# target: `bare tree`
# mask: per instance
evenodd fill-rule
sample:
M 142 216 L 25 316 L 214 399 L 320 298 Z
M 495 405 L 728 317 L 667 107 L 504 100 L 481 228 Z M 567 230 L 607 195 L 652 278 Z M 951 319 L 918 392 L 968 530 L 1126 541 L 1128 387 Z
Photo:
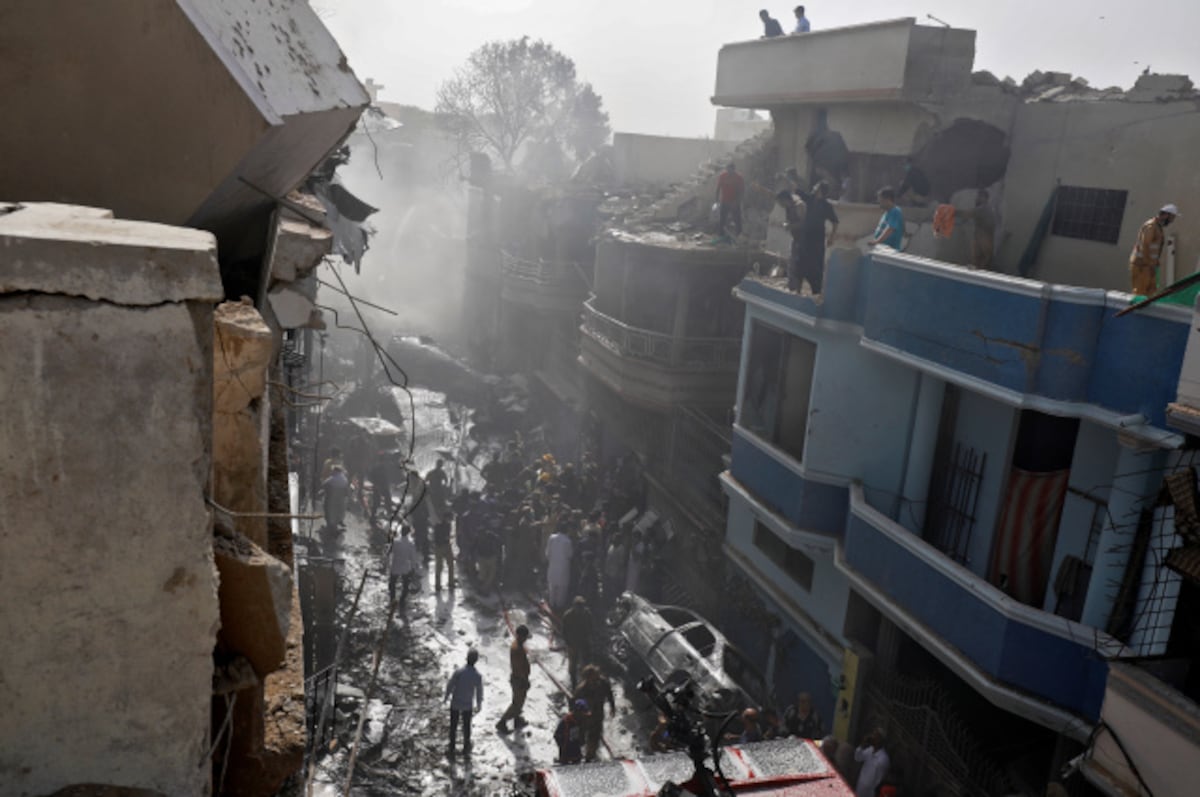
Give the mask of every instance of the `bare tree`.
M 462 150 L 494 153 L 511 171 L 518 156 L 531 147 L 541 154 L 551 150 L 582 161 L 608 140 L 608 116 L 590 84 L 578 81 L 574 62 L 545 42 L 524 37 L 516 40 L 491 42 L 472 53 L 463 67 L 438 88 L 436 110 L 444 126 L 456 137 Z

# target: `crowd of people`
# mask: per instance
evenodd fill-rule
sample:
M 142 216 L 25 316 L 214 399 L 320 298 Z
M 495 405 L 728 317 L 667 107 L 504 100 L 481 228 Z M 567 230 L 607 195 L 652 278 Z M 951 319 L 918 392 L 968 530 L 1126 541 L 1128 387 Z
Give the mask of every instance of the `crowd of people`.
M 604 715 L 616 707 L 612 684 L 596 661 L 601 626 L 592 611 L 605 611 L 623 591 L 632 591 L 654 599 L 666 541 L 658 523 L 635 527 L 643 502 L 635 460 L 625 458 L 604 469 L 588 454 L 578 464 L 560 464 L 551 453 L 526 458 L 519 437 L 482 470 L 484 488 L 456 490 L 442 459 L 424 475 L 404 471 L 396 454 L 380 453 L 365 473 L 368 483 L 350 479 L 336 447 L 323 465 L 321 482 L 327 529 L 341 529 L 348 506 L 360 507 L 373 526 L 401 516 L 393 488 L 407 476 L 411 509 L 399 524 L 389 567 L 389 599 L 404 601 L 423 565 L 433 568 L 435 590 L 457 588 L 456 575 L 466 575 L 482 593 L 503 589 L 528 594 L 544 593 L 568 659 L 566 709 L 553 730 L 560 764 L 596 760 L 603 740 Z M 821 740 L 822 750 L 861 796 L 881 794 L 890 765 L 881 730 L 872 731 L 858 748 L 836 742 L 806 692 L 784 710 L 745 708 L 739 730 L 725 736 L 725 743 L 744 743 L 788 737 Z M 479 653 L 471 650 L 445 686 L 445 699 L 450 705 L 449 756 L 457 754 L 460 733 L 464 755 L 471 752 L 471 718 L 482 707 L 483 679 L 475 667 Z M 532 667 L 525 647 L 532 634 L 526 625 L 516 626 L 510 650 L 510 702 L 494 729 L 501 736 L 526 726 L 523 710 L 531 684 Z M 662 715 L 648 745 L 656 753 L 679 749 Z

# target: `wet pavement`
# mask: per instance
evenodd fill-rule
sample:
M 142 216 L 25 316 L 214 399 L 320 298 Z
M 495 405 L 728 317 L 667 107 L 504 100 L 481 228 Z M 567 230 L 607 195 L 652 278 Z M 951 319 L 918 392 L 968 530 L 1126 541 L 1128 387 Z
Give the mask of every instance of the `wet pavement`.
M 367 701 L 373 655 L 387 620 L 386 535 L 351 513 L 344 532 L 332 539 L 318 528 L 301 531 L 297 544 L 311 553 L 340 559 L 341 605 L 337 609 L 342 626 L 365 568 L 367 578 L 341 666 L 333 749 L 320 760 L 312 794 L 326 797 L 343 794 L 351 748 L 360 711 L 366 716 L 350 793 L 356 795 L 492 795 L 512 793 L 522 774 L 555 763 L 553 731 L 566 705 L 567 660 L 539 595 L 506 591 L 482 596 L 467 579 L 460 579 L 455 590 L 434 591 L 432 565 L 421 574 L 421 588 L 394 617 L 390 626 L 374 692 Z M 414 393 L 417 420 L 416 463 L 424 473 L 441 453 L 451 462 L 464 446 L 470 426 L 468 414 L 447 406 L 443 394 L 418 388 Z M 446 757 L 449 712 L 442 700 L 446 681 L 472 647 L 479 651 L 484 687 L 483 710 L 473 719 L 473 750 L 470 756 Z M 612 679 L 618 709 L 606 722 L 601 758 L 634 756 L 639 753 L 655 720 L 655 710 L 608 663 L 600 662 Z M 527 646 L 533 666 L 532 683 L 524 712 L 528 726 L 501 737 L 493 727 L 510 702 L 508 652 L 514 627 L 526 623 L 534 633 Z M 478 470 L 459 463 L 458 484 L 478 487 Z

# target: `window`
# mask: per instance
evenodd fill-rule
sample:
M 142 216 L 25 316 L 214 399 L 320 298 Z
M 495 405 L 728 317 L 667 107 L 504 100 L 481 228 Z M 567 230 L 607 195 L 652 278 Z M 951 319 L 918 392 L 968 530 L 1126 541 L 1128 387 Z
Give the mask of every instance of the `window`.
M 754 545 L 766 554 L 772 562 L 786 572 L 791 579 L 805 591 L 811 591 L 814 568 L 813 560 L 800 551 L 792 547 L 760 522 L 756 520 L 753 538 Z
M 1056 193 L 1052 233 L 1059 236 L 1116 244 L 1119 238 L 1128 191 L 1068 186 L 1059 186 Z
M 809 341 L 795 337 L 756 322 L 752 327 L 747 379 L 742 400 L 741 422 L 749 430 L 775 444 L 797 459 L 802 460 L 816 355 L 816 345 Z

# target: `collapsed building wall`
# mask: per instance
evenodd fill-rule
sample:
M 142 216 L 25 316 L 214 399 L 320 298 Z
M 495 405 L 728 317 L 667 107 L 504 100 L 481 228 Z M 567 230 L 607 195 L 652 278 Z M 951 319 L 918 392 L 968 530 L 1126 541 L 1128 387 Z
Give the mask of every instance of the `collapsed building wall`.
M 1006 233 L 997 256 L 1002 270 L 1014 274 L 1056 186 L 1105 192 L 1060 194 L 1060 200 L 1085 203 L 1069 210 L 1060 206 L 1060 221 L 1068 221 L 1075 210 L 1100 223 L 1073 229 L 1055 224 L 1042 242 L 1033 276 L 1046 281 L 1127 290 L 1129 283 L 1127 264 L 1139 227 L 1168 202 L 1177 204 L 1184 214 L 1166 233 L 1176 237 L 1175 278 L 1194 272 L 1200 255 L 1200 228 L 1194 222 L 1193 212 L 1200 209 L 1200 187 L 1194 179 L 1195 142 L 1200 139 L 1200 102 L 1192 92 L 1190 81 L 1180 76 L 1146 75 L 1128 92 L 1093 97 L 1062 94 L 1022 105 L 1016 115 L 1003 211 Z M 1093 210 L 1111 200 L 1115 213 L 1100 218 Z M 1174 78 L 1175 91 L 1161 85 L 1164 78 Z M 1159 284 L 1165 284 L 1165 275 L 1160 273 Z
M 154 224 L 114 220 L 108 211 L 60 206 L 4 207 L 0 220 L 0 397 L 6 410 L 0 431 L 0 500 L 6 508 L 0 526 L 0 632 L 8 642 L 0 683 L 5 707 L 0 729 L 0 793 L 38 796 L 75 783 L 92 782 L 150 789 L 171 795 L 207 794 L 210 701 L 218 610 L 208 507 L 212 389 L 212 305 L 223 294 L 211 234 Z

